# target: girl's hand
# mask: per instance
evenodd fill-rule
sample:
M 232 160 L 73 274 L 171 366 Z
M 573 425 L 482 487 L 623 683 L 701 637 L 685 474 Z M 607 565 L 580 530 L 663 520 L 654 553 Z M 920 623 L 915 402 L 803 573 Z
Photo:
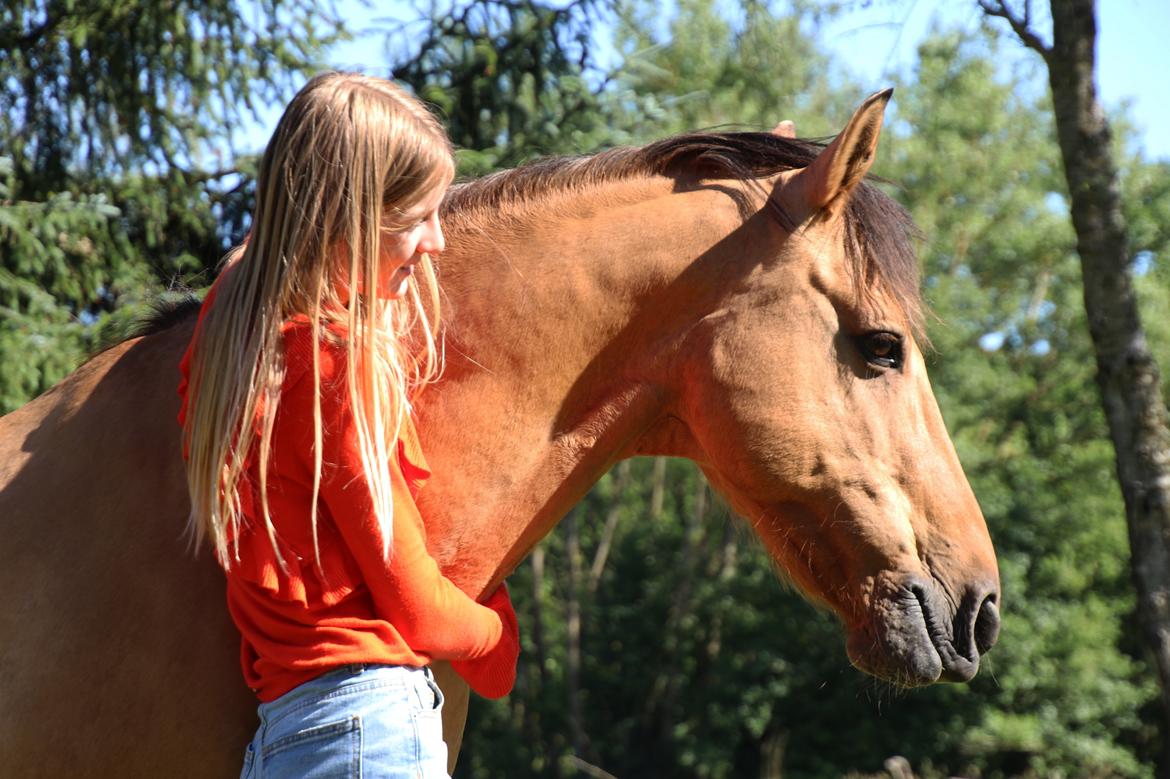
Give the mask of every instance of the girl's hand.
M 451 662 L 452 667 L 480 696 L 492 699 L 503 697 L 511 692 L 516 678 L 516 664 L 520 648 L 517 618 L 505 584 L 499 586 L 482 604 L 493 610 L 500 617 L 503 629 L 499 643 L 491 652 L 477 659 Z

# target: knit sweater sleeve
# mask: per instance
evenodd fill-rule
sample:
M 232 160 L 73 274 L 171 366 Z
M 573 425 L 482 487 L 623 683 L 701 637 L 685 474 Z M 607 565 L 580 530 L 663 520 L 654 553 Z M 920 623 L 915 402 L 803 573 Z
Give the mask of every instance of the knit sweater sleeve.
M 414 652 L 436 659 L 469 662 L 475 678 L 465 678 L 482 695 L 495 698 L 508 693 L 514 681 L 519 642 L 507 590 L 481 605 L 445 577 L 427 550 L 425 528 L 396 455 L 390 457 L 393 504 L 393 538 L 389 557 L 383 556 L 383 542 L 360 455 L 345 381 L 344 356 L 322 346 L 321 356 L 322 477 L 321 498 L 341 536 L 358 565 L 379 617 L 391 623 Z M 286 413 L 297 414 L 312 437 L 314 381 L 307 370 L 293 385 L 283 388 L 281 401 Z M 311 447 L 304 449 L 305 457 L 311 454 Z

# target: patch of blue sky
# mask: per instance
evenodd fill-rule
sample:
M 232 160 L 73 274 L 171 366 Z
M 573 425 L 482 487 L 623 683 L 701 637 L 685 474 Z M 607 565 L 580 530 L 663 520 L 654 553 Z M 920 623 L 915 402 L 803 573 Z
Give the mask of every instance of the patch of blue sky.
M 1170 73 L 1170 51 L 1163 39 L 1170 28 L 1170 4 L 1164 0 L 1098 0 L 1098 85 L 1101 98 L 1108 111 L 1123 108 L 1135 125 L 1139 145 L 1151 159 L 1170 159 L 1170 101 L 1166 100 L 1165 81 L 1156 74 Z M 975 31 L 985 20 L 975 1 L 947 2 L 940 0 L 896 0 L 861 4 L 843 14 L 823 29 L 822 44 L 843 60 L 861 82 L 879 89 L 883 78 L 912 73 L 919 43 L 935 28 Z M 1039 66 L 1038 55 L 1009 40 L 997 52 L 1009 66 Z M 1050 40 L 1050 26 L 1042 17 L 1036 27 L 1046 40 Z M 1042 85 L 1046 83 L 1042 69 L 1037 70 Z M 1039 15 L 1042 3 L 1033 3 L 1035 12 Z
M 1000 331 L 994 331 L 982 335 L 979 339 L 979 345 L 984 351 L 991 352 L 999 350 L 1004 344 L 1007 338 L 1006 334 Z

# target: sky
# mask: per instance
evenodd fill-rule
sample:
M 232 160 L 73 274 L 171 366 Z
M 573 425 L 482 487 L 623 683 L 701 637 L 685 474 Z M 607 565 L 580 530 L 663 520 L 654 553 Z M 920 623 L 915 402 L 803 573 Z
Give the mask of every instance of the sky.
M 1129 114 L 1139 132 L 1141 146 L 1149 157 L 1170 161 L 1170 60 L 1166 37 L 1170 30 L 1170 0 L 1098 0 L 1098 90 L 1107 110 L 1114 110 L 1128 100 Z M 821 43 L 846 61 L 850 69 L 864 85 L 872 83 L 876 91 L 890 74 L 908 72 L 914 63 L 916 47 L 936 21 L 947 27 L 977 30 L 982 14 L 974 0 L 903 0 L 899 2 L 872 2 L 869 8 L 851 12 L 829 26 Z M 1037 56 L 1020 47 L 1023 56 Z M 1033 6 L 1044 7 L 1044 0 L 1037 0 Z M 1006 22 L 998 20 L 1006 31 Z
M 1170 160 L 1170 47 L 1165 40 L 1170 31 L 1170 0 L 1098 0 L 1098 84 L 1100 97 L 1109 111 L 1128 104 L 1128 114 L 1138 133 L 1138 144 L 1148 158 Z M 820 43 L 845 64 L 858 82 L 876 91 L 889 85 L 891 75 L 911 72 L 918 44 L 934 25 L 976 30 L 982 16 L 975 0 L 857 0 L 857 9 L 843 15 L 823 29 Z M 368 34 L 335 46 L 326 59 L 332 67 L 385 73 L 382 35 Z M 373 1 L 373 8 L 364 6 L 361 0 L 340 0 L 341 13 L 351 30 L 360 31 L 385 26 L 395 4 Z M 280 114 L 278 106 L 244 137 L 244 149 L 261 149 Z M 1021 47 L 1004 49 L 1021 57 L 1036 56 Z M 1044 0 L 1034 0 L 1037 7 L 1044 6 Z

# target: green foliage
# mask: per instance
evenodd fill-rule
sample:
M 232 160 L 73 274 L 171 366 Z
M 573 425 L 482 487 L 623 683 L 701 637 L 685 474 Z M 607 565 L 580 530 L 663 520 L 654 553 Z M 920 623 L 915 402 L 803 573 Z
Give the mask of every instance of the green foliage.
M 245 6 L 235 0 L 207 0 L 177 4 L 136 3 L 119 0 L 79 3 L 50 0 L 18 0 L 6 4 L 0 15 L 0 133 L 15 162 L 21 197 L 45 195 L 91 181 L 146 169 L 154 172 L 206 170 L 205 157 L 222 157 L 232 136 L 225 129 L 252 117 L 258 101 L 279 97 L 299 70 L 316 59 L 317 50 L 335 38 L 336 15 L 331 6 L 302 0 L 284 3 L 267 0 Z M 289 26 L 298 25 L 300 35 L 289 35 Z
M 302 0 L 243 4 L 234 0 L 208 0 L 179 4 L 147 4 L 108 0 L 80 3 L 51 0 L 19 0 L 0 9 L 0 345 L 0 414 L 42 392 L 75 366 L 94 345 L 116 311 L 146 300 L 178 279 L 212 266 L 226 247 L 241 235 L 248 194 L 232 157 L 232 128 L 251 118 L 267 102 L 282 95 L 299 73 L 316 62 L 318 49 L 338 36 L 332 7 Z M 290 36 L 286 27 L 296 23 L 302 34 Z
M 625 60 L 617 81 L 637 99 L 638 113 L 632 117 L 634 132 L 641 140 L 702 128 L 769 129 L 782 119 L 794 119 L 803 138 L 830 134 L 846 120 L 853 107 L 848 80 L 815 43 L 819 24 L 825 14 L 818 4 L 797 2 L 779 10 L 767 3 L 749 0 L 737 8 L 712 0 L 682 0 L 663 26 L 663 4 L 626 0 L 618 6 L 621 23 L 616 31 L 617 45 Z
M 405 25 L 387 38 L 396 61 L 391 71 L 439 110 L 460 153 L 460 172 L 471 177 L 519 164 L 533 157 L 595 148 L 622 139 L 609 125 L 600 88 L 591 85 L 605 80 L 605 75 L 591 57 L 589 43 L 592 26 L 606 10 L 602 0 L 579 0 L 562 6 L 528 0 L 504 3 L 494 0 L 455 0 L 433 9 L 424 37 L 417 39 L 417 25 Z
M 14 183 L 12 159 L 0 156 L 0 237 L 6 248 L 6 261 L 0 265 L 0 357 L 5 367 L 0 374 L 0 412 L 13 409 L 71 371 L 92 346 L 91 331 L 59 306 L 56 299 L 44 287 L 45 282 L 66 293 L 78 294 L 83 287 L 94 285 L 94 281 L 70 269 L 87 263 L 96 249 L 90 237 L 107 226 L 120 213 L 98 196 L 75 198 L 65 193 L 45 202 L 14 202 L 11 196 Z

